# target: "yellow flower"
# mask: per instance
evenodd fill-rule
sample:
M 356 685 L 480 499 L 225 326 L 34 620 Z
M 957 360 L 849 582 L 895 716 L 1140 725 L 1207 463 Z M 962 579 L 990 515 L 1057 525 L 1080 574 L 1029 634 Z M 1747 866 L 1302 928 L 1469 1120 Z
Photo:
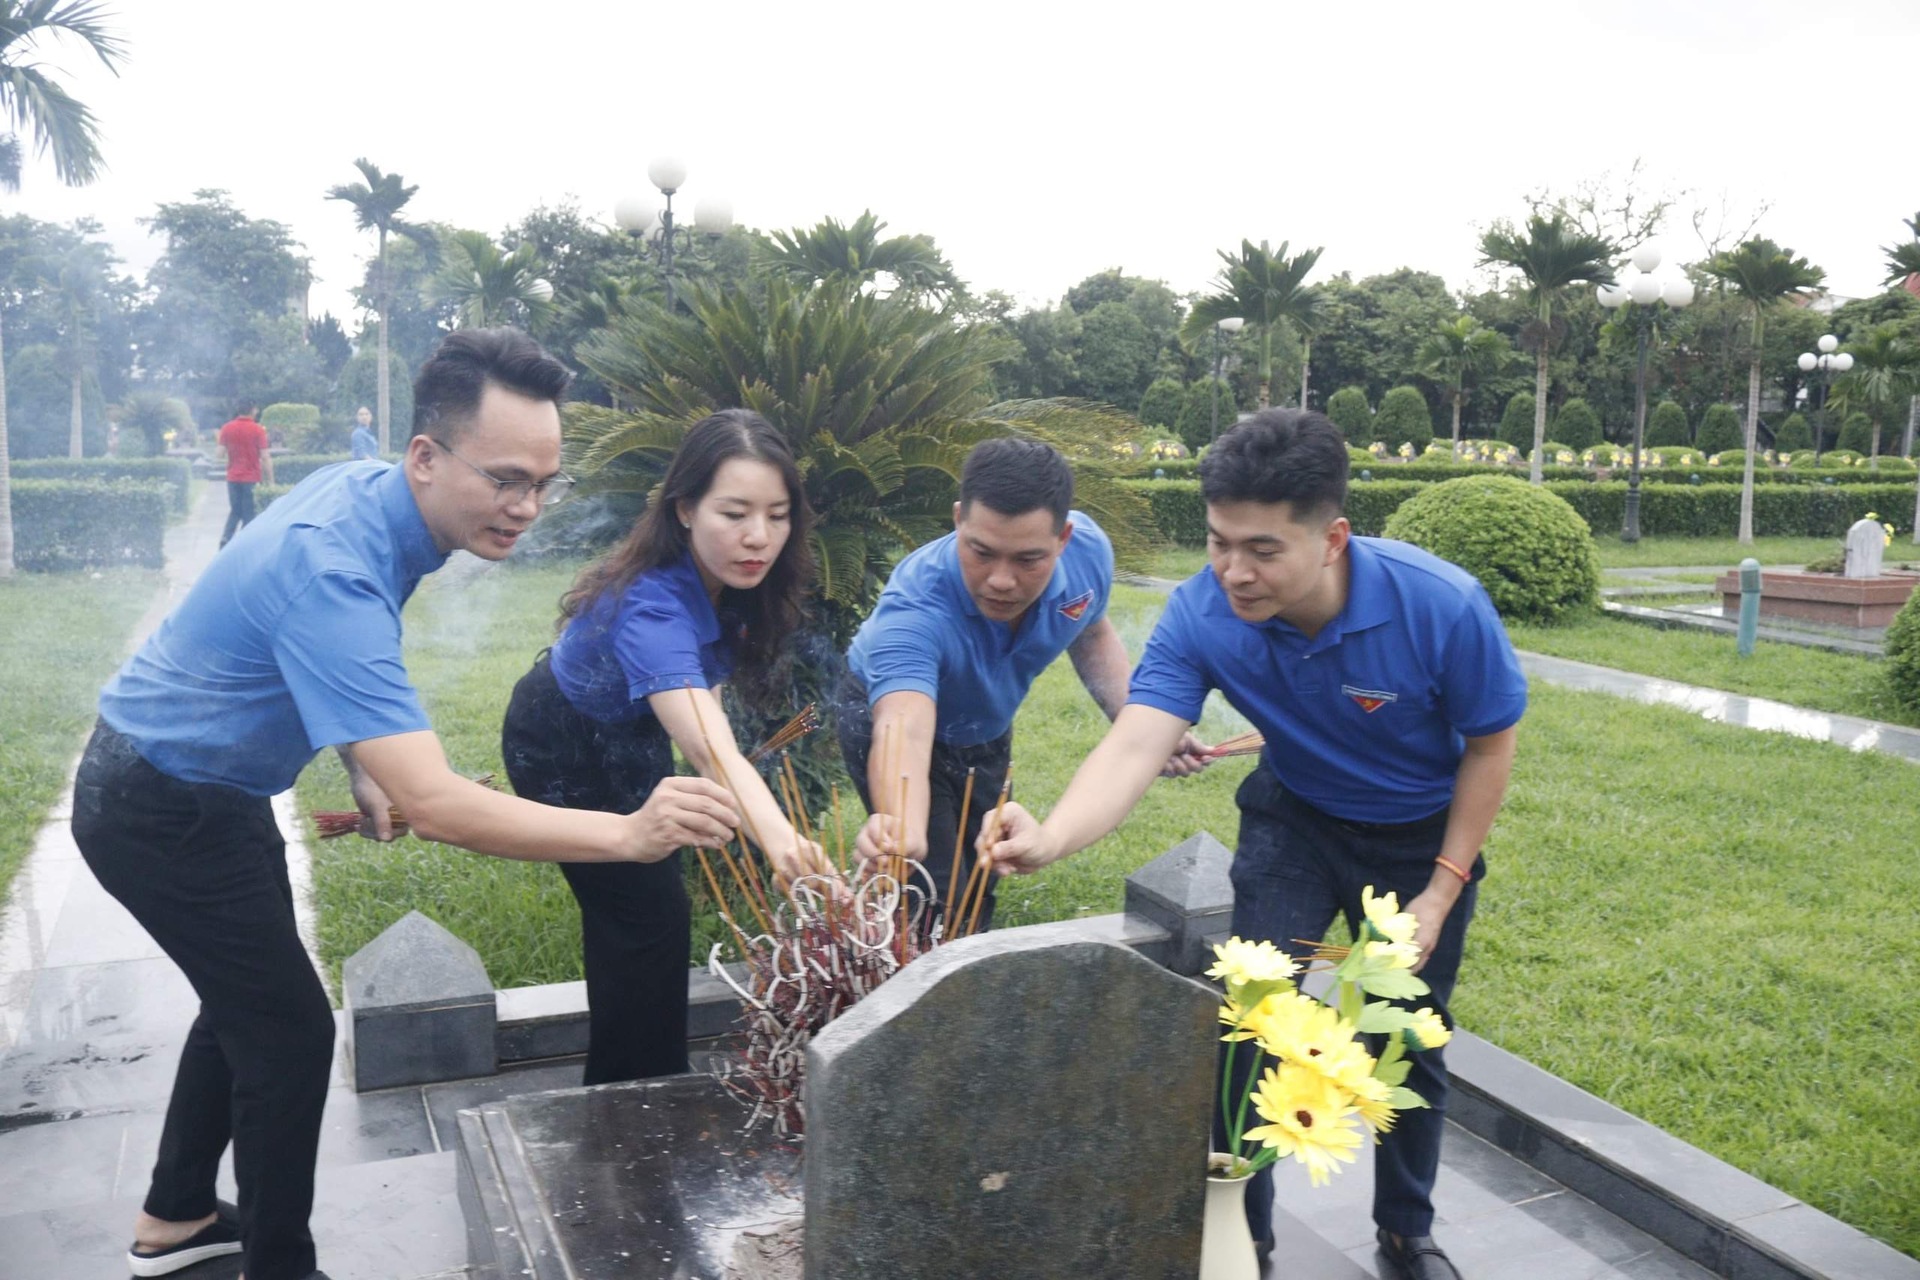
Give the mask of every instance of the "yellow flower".
M 1319 1074 L 1300 1067 L 1287 1065 L 1266 1071 L 1253 1096 L 1255 1111 L 1270 1123 L 1250 1128 L 1244 1136 L 1273 1148 L 1282 1157 L 1290 1155 L 1307 1167 L 1311 1185 L 1324 1185 L 1341 1162 L 1352 1163 L 1364 1137 L 1355 1121 L 1358 1111 L 1351 1094 Z
M 1430 1008 L 1422 1008 L 1414 1011 L 1411 1029 L 1422 1049 L 1434 1049 L 1445 1045 L 1451 1038 L 1451 1031 L 1437 1013 Z
M 1356 1112 L 1364 1125 L 1377 1137 L 1391 1130 L 1398 1114 L 1390 1102 L 1392 1087 L 1369 1074 L 1355 1079 L 1342 1078 L 1339 1082 L 1352 1093 Z
M 1271 942 L 1263 940 L 1252 941 L 1234 937 L 1225 942 L 1214 946 L 1217 962 L 1206 971 L 1207 976 L 1237 984 L 1289 980 L 1299 971 L 1299 965 Z
M 1411 914 L 1401 911 L 1396 894 L 1390 892 L 1375 898 L 1371 886 L 1364 886 L 1362 896 L 1362 904 L 1367 921 L 1379 936 L 1392 943 L 1412 944 L 1417 930 L 1417 921 Z
M 1297 991 L 1277 994 L 1264 1002 L 1247 1021 L 1263 1051 L 1332 1078 L 1353 1070 L 1360 1070 L 1360 1059 L 1366 1062 L 1365 1071 L 1371 1072 L 1371 1058 L 1355 1039 L 1355 1030 L 1335 1009 Z
M 1410 969 L 1417 963 L 1420 954 L 1418 946 L 1411 942 L 1372 941 L 1365 944 L 1364 953 L 1369 968 L 1380 969 Z

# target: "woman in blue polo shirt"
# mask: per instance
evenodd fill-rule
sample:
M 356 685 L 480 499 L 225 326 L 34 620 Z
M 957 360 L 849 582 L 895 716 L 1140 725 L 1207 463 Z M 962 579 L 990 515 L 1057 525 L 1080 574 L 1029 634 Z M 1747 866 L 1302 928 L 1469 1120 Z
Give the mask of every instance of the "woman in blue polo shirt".
M 777 707 L 784 645 L 800 624 L 814 569 L 807 538 L 812 517 L 791 452 L 779 433 L 759 414 L 735 409 L 708 416 L 690 429 L 668 468 L 659 493 L 624 542 L 583 571 L 562 601 L 559 639 L 516 685 L 503 727 L 503 754 L 508 775 L 518 795 L 569 808 L 629 812 L 674 770 L 673 747 L 701 774 L 731 787 L 775 869 L 787 878 L 821 865 L 818 847 L 800 838 L 737 745 L 717 694 L 729 679 L 746 704 Z M 690 907 L 678 854 L 652 864 L 560 864 L 581 909 L 591 1031 L 584 1083 L 594 1084 L 685 1072 Z

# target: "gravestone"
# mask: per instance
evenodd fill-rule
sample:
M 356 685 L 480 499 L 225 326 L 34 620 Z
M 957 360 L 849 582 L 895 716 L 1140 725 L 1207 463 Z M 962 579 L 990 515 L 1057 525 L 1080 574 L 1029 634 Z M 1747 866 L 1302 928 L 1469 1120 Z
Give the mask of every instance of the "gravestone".
M 809 1280 L 948 1280 L 952 1277 L 1189 1280 L 1197 1271 L 1214 1075 L 1217 995 L 1114 943 L 1046 943 L 1014 931 L 963 938 L 919 959 L 817 1035 L 807 1054 L 804 1275 Z
M 1869 579 L 1882 577 L 1883 554 L 1886 543 L 1885 531 L 1877 521 L 1862 518 L 1849 528 L 1845 542 L 1844 576 L 1850 579 Z
M 473 948 L 418 911 L 410 911 L 342 964 L 342 982 L 348 1050 L 358 1091 L 453 1080 L 492 1074 L 496 1064 L 496 1007 L 494 989 L 483 964 Z

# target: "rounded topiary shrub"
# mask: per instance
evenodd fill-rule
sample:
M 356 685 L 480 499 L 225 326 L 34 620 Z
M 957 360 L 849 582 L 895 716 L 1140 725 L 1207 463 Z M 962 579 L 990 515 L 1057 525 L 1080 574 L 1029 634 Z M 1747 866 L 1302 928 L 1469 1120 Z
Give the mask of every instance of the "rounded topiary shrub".
M 1553 440 L 1577 452 L 1600 442 L 1602 433 L 1599 417 L 1584 399 L 1573 398 L 1564 403 L 1550 425 L 1549 434 Z
M 1744 448 L 1744 443 L 1739 414 L 1731 405 L 1715 404 L 1707 409 L 1700 422 L 1694 443 L 1703 452 L 1712 454 Z
M 1224 433 L 1237 423 L 1239 407 L 1230 382 L 1204 378 L 1188 384 L 1175 426 L 1177 435 L 1192 449 L 1199 449 L 1211 443 L 1216 424 L 1218 432 Z
M 1775 450 L 1782 455 L 1812 448 L 1812 434 L 1804 418 L 1798 411 L 1789 414 L 1779 425 L 1775 432 Z
M 1522 450 L 1532 450 L 1534 438 L 1535 397 L 1529 392 L 1520 392 L 1510 398 L 1501 416 L 1497 432 L 1497 438 Z
M 1885 637 L 1885 674 L 1894 696 L 1899 703 L 1909 708 L 1920 709 L 1920 590 L 1916 590 L 1890 624 Z
M 1349 386 L 1334 392 L 1327 401 L 1326 412 L 1329 419 L 1338 427 L 1349 444 L 1363 447 L 1373 441 L 1373 416 L 1364 388 Z
M 1593 606 L 1598 600 L 1599 572 L 1592 536 L 1585 521 L 1563 498 L 1512 476 L 1473 476 L 1432 485 L 1399 507 L 1386 524 L 1385 536 L 1413 543 L 1469 571 L 1480 581 L 1503 617 L 1517 621 L 1550 622 Z
M 1650 411 L 1645 430 L 1644 442 L 1646 446 L 1682 446 L 1690 444 L 1689 425 L 1685 411 L 1679 404 L 1670 400 L 1663 400 Z
M 1155 380 L 1149 385 L 1141 401 L 1137 416 L 1144 425 L 1168 431 L 1176 430 L 1186 390 L 1179 380 L 1163 377 Z
M 1872 422 L 1865 412 L 1855 412 L 1847 415 L 1838 437 L 1836 450 L 1853 452 L 1864 456 L 1869 455 L 1872 445 Z
M 1415 453 L 1422 452 L 1434 437 L 1432 412 L 1424 396 L 1416 387 L 1403 385 L 1392 388 L 1384 396 L 1374 420 L 1374 434 L 1376 439 L 1396 451 L 1404 444 L 1411 444 Z

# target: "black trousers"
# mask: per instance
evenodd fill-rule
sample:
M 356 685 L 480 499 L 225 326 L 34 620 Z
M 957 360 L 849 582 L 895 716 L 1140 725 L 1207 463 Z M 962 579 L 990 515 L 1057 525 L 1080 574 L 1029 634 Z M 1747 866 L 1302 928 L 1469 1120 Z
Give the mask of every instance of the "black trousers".
M 145 1209 L 157 1218 L 182 1222 L 214 1213 L 216 1170 L 230 1140 L 233 1145 L 248 1280 L 303 1280 L 315 1270 L 315 1250 L 308 1223 L 335 1029 L 327 996 L 297 933 L 284 846 L 267 799 L 218 785 L 184 783 L 160 772 L 140 757 L 129 740 L 103 722 L 97 725 L 77 774 L 71 829 L 83 857 L 104 888 L 125 906 L 185 974 L 202 1003 L 180 1059 Z
M 684 883 L 680 852 L 656 863 L 560 863 L 560 867 L 581 909 L 584 965 L 590 1010 L 590 1035 L 584 1082 L 589 1085 L 680 1073 L 688 1069 L 687 1038 L 690 902 Z M 578 711 L 562 694 L 544 653 L 514 689 L 502 730 L 503 760 L 515 792 L 523 798 L 566 808 L 626 813 L 642 808 L 657 783 L 674 772 L 670 738 L 654 716 L 619 724 L 596 721 Z
M 228 480 L 227 484 L 229 497 L 230 510 L 219 545 L 224 547 L 239 529 L 255 518 L 254 483 Z
M 1010 764 L 1011 730 L 989 743 L 961 747 L 934 741 L 929 770 L 928 850 L 924 866 L 934 884 L 937 907 L 944 913 L 968 771 L 974 770 L 974 782 L 961 844 L 956 894 L 962 894 L 977 861 L 975 844 L 987 816 L 991 813 Z M 835 694 L 835 717 L 844 763 L 870 813 L 876 808 L 867 783 L 869 758 L 873 745 L 873 724 L 866 689 L 856 676 L 846 675 Z M 988 877 L 978 926 L 983 930 L 990 927 L 995 907 L 998 877 Z M 882 797 L 889 811 L 898 803 L 896 797 Z

